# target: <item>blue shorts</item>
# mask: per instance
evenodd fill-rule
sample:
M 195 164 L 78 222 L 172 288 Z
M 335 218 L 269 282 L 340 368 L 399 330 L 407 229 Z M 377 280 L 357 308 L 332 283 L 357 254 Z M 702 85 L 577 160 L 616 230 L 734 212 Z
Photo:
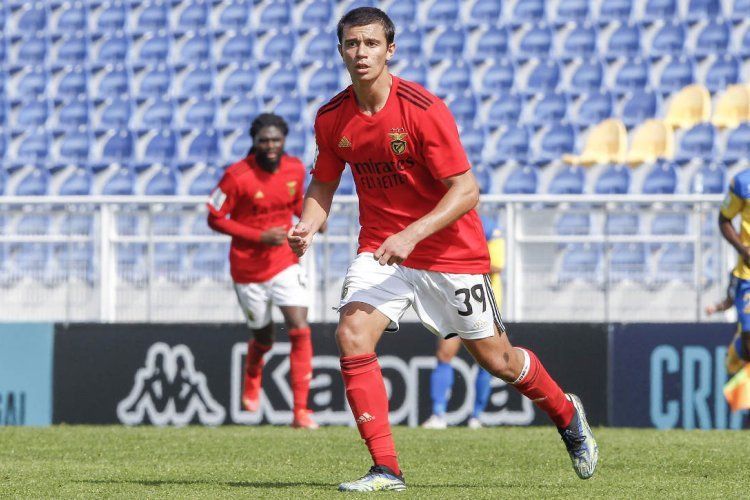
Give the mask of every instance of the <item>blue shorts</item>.
M 750 332 L 750 280 L 737 279 L 737 282 L 735 290 L 734 303 L 737 313 L 737 319 L 742 331 L 745 332 Z

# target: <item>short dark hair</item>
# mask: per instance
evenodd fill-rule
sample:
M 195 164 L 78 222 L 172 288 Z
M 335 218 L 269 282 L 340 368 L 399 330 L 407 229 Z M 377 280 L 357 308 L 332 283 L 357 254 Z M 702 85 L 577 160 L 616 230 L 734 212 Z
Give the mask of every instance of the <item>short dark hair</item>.
M 341 44 L 344 30 L 344 26 L 364 26 L 372 24 L 380 24 L 384 29 L 387 45 L 394 43 L 395 33 L 395 28 L 394 24 L 387 14 L 378 8 L 370 7 L 360 7 L 350 11 L 343 16 L 338 23 L 337 28 L 337 33 L 339 44 Z
M 263 128 L 270 126 L 277 127 L 282 133 L 286 137 L 288 133 L 288 126 L 285 120 L 281 116 L 271 113 L 262 113 L 255 118 L 252 123 L 250 128 L 249 135 L 254 138 Z

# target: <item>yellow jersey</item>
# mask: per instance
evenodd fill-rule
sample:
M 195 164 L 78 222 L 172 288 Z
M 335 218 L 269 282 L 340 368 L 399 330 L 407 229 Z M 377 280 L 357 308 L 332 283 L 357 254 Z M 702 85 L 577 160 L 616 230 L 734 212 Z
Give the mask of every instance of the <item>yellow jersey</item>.
M 496 268 L 505 269 L 505 240 L 500 236 L 493 236 L 488 242 L 488 247 L 490 259 L 490 264 L 492 268 Z M 492 289 L 498 309 L 501 310 L 502 298 L 502 285 L 501 274 L 496 272 L 491 272 L 490 274 Z
M 746 169 L 739 173 L 731 180 L 727 194 L 722 204 L 721 213 L 724 217 L 731 220 L 740 214 L 741 218 L 740 241 L 745 247 L 750 247 L 750 169 Z M 737 263 L 732 273 L 741 280 L 750 280 L 750 267 L 744 261 L 741 256 L 738 256 Z

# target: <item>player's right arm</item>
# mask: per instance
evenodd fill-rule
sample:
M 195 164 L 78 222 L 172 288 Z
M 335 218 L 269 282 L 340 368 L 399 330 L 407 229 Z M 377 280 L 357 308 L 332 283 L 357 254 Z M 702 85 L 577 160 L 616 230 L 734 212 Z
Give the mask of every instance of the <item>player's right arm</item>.
M 736 179 L 732 179 L 728 191 L 721 208 L 718 221 L 720 231 L 725 240 L 732 245 L 746 263 L 750 264 L 750 250 L 742 244 L 740 236 L 732 224 L 732 219 L 744 209 L 745 200 L 737 190 Z

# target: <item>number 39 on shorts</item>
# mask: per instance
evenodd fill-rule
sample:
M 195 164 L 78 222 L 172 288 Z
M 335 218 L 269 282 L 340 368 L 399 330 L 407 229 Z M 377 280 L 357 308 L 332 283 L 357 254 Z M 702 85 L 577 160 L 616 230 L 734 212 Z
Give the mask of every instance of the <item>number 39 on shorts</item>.
M 486 297 L 483 285 L 478 283 L 470 288 L 462 288 L 455 291 L 455 295 L 463 300 L 463 304 L 465 308 L 459 308 L 457 312 L 462 316 L 471 316 L 473 313 L 472 299 L 477 303 L 481 303 L 482 308 L 482 312 L 485 312 L 487 307 L 486 301 Z

